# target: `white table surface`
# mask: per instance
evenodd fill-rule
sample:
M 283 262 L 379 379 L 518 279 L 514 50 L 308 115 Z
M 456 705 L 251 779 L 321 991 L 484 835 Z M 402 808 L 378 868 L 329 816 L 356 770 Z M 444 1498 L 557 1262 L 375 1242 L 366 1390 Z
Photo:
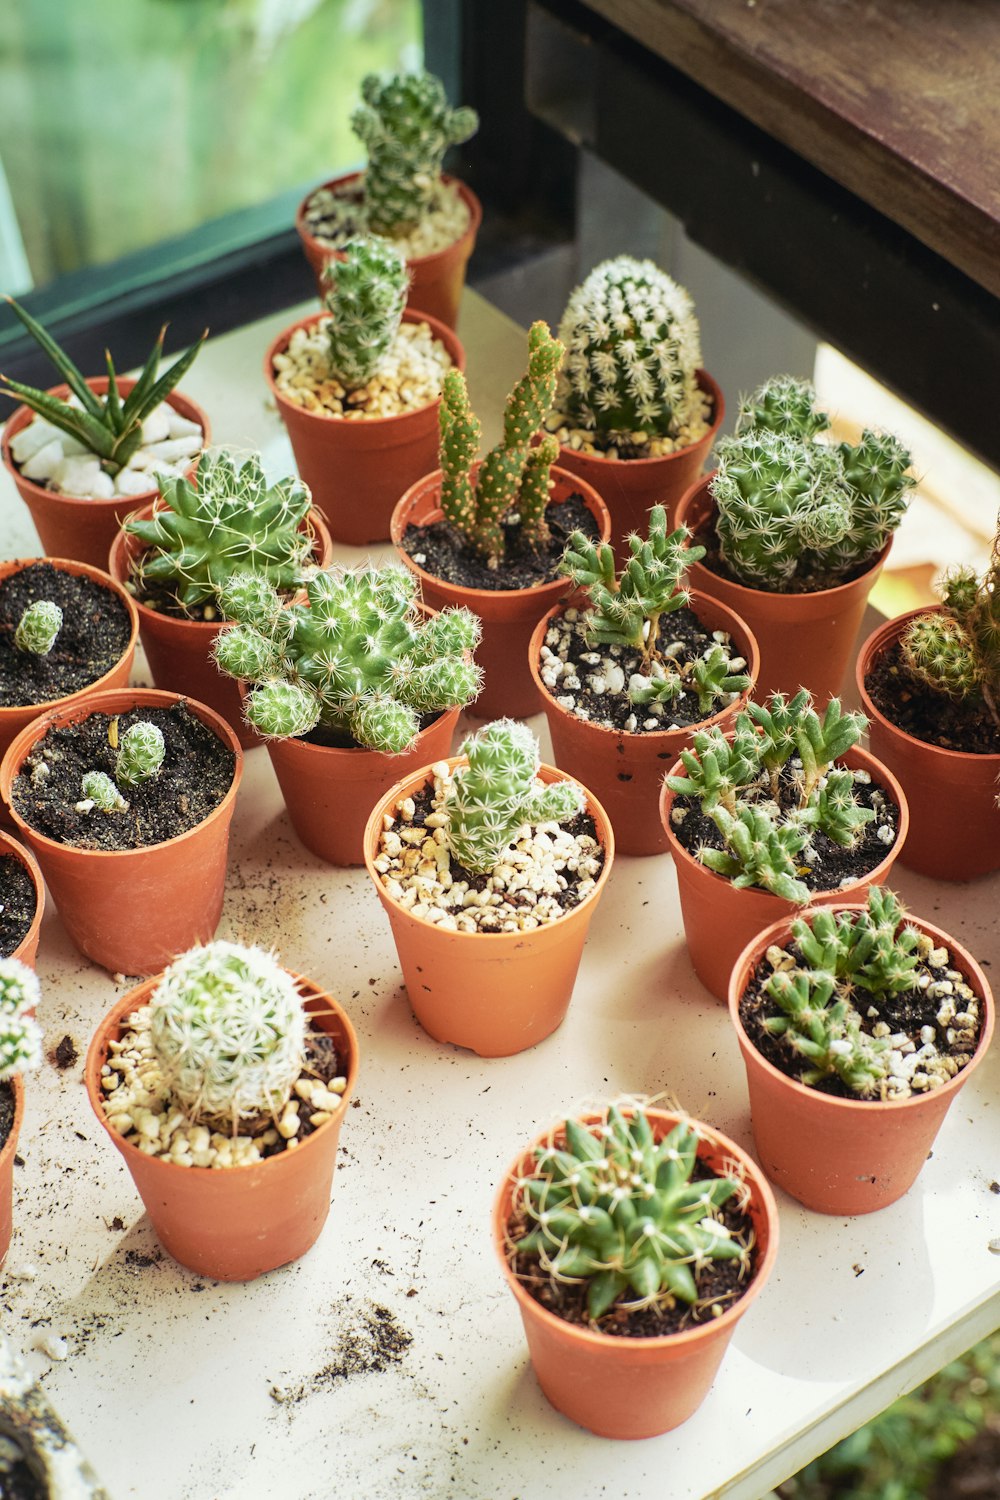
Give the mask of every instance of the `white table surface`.
M 996 1050 L 957 1099 L 918 1183 L 902 1202 L 869 1218 L 833 1219 L 807 1212 L 779 1192 L 782 1244 L 771 1284 L 739 1326 L 713 1390 L 699 1412 L 678 1432 L 632 1444 L 597 1439 L 552 1411 L 532 1376 L 517 1312 L 492 1257 L 487 1220 L 496 1182 L 521 1145 L 552 1119 L 625 1092 L 674 1100 L 753 1150 L 743 1069 L 725 1014 L 695 979 L 685 951 L 670 857 L 619 859 L 593 923 L 569 1016 L 558 1033 L 525 1055 L 492 1061 L 432 1041 L 410 1016 L 385 916 L 363 870 L 333 870 L 305 851 L 291 831 L 266 754 L 251 753 L 237 807 L 221 936 L 273 944 L 285 961 L 327 987 L 348 1009 L 360 1037 L 361 1067 L 356 1103 L 345 1119 L 330 1218 L 318 1244 L 298 1263 L 245 1286 L 204 1282 L 160 1253 L 125 1168 L 88 1111 L 81 1066 L 89 1035 L 122 988 L 74 952 L 54 911 L 45 914 L 38 968 L 45 995 L 39 1012 L 50 1048 L 70 1034 L 82 1059 L 62 1074 L 49 1064 L 31 1079 L 15 1187 L 15 1237 L 0 1283 L 1 1326 L 24 1352 L 115 1500 L 381 1500 L 419 1496 L 522 1500 L 611 1496 L 635 1500 L 753 1500 L 1000 1323 L 1000 1259 L 987 1248 L 1000 1231 L 1000 1060 Z M 208 343 L 184 386 L 211 411 L 217 440 L 261 449 L 274 476 L 291 470 L 291 452 L 258 373 L 264 347 L 298 309 Z M 912 909 L 951 931 L 987 965 L 1000 966 L 996 879 L 948 888 L 903 871 L 894 883 Z M 462 319 L 476 409 L 495 412 L 523 363 L 523 333 L 468 293 Z M 7 475 L 0 477 L 0 556 L 37 555 L 38 542 Z M 383 1369 L 367 1329 L 376 1305 L 413 1341 Z M 49 1332 L 68 1341 L 68 1358 L 53 1363 L 34 1346 Z M 336 1375 L 348 1340 L 359 1354 L 354 1373 Z M 549 752 L 542 716 L 531 721 Z

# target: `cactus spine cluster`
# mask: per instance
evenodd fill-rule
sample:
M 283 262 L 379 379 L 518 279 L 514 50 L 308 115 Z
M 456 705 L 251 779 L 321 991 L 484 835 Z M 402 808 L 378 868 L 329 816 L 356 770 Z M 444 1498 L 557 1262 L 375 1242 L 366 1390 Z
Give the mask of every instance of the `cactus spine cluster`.
M 182 609 L 210 618 L 215 614 L 218 590 L 234 573 L 248 571 L 261 574 L 282 592 L 294 589 L 301 582 L 313 542 L 303 528 L 310 508 L 309 491 L 298 478 L 285 478 L 268 485 L 258 456 L 254 455 L 241 462 L 223 450 L 203 455 L 195 484 L 183 477 L 161 482 L 162 501 L 149 520 L 128 519 L 124 529 L 145 544 L 133 566 L 132 587 L 136 592 L 152 584 L 170 591 Z
M 279 597 L 259 578 L 237 576 L 220 594 L 226 617 L 240 623 L 221 633 L 212 649 L 221 671 L 254 684 L 244 707 L 248 722 L 265 737 L 301 736 L 320 725 L 352 737 L 360 745 L 394 755 L 408 748 L 420 729 L 420 716 L 466 705 L 478 692 L 481 673 L 470 658 L 480 636 L 479 620 L 466 609 L 448 609 L 423 622 L 416 606 L 417 583 L 406 568 L 393 566 L 360 570 L 332 569 L 317 573 L 306 585 L 307 602 L 283 608 Z
M 389 241 L 372 237 L 352 240 L 344 247 L 342 260 L 330 260 L 324 272 L 324 304 L 329 315 L 327 327 L 330 372 L 349 391 L 361 389 L 372 379 L 399 332 L 407 295 L 408 274 L 403 256 Z
M 182 954 L 168 967 L 150 1000 L 150 1037 L 159 1067 L 177 1105 L 194 1121 L 236 1132 L 240 1122 L 278 1116 L 302 1071 L 307 1022 L 296 982 L 269 952 L 220 940 Z
M 40 988 L 35 973 L 18 959 L 9 957 L 0 959 L 0 1081 L 6 1081 L 15 1075 L 34 1069 L 40 1064 L 42 1055 L 42 1033 L 37 1021 L 25 1012 L 37 1006 L 40 996 Z
M 54 645 L 63 621 L 63 613 L 60 605 L 48 600 L 36 600 L 24 610 L 15 631 L 14 642 L 18 649 L 39 656 L 48 655 Z
M 500 861 L 504 853 L 524 825 L 566 820 L 584 809 L 583 793 L 574 781 L 559 781 L 544 785 L 536 780 L 540 756 L 536 739 L 526 725 L 506 718 L 490 723 L 466 739 L 459 749 L 469 764 L 457 768 L 448 787 L 445 804 L 448 843 L 457 860 L 474 873 L 490 873 Z
M 129 804 L 118 785 L 131 789 L 156 776 L 160 771 L 165 755 L 164 737 L 159 727 L 148 721 L 137 721 L 126 730 L 119 743 L 117 739 L 117 718 L 108 730 L 112 748 L 117 748 L 114 778 L 100 770 L 85 773 L 81 781 L 82 801 L 76 804 L 76 812 L 85 813 L 95 808 L 106 813 L 119 813 L 127 811 Z
M 373 233 L 399 239 L 422 221 L 434 203 L 440 187 L 442 162 L 448 147 L 467 141 L 478 128 L 478 115 L 469 107 L 449 108 L 441 80 L 426 72 L 392 76 L 384 81 L 374 74 L 366 75 L 361 84 L 362 101 L 351 116 L 351 127 L 367 150 L 368 161 L 364 184 L 367 225 Z
M 994 722 L 1000 729 L 1000 530 L 994 541 L 989 566 L 980 579 L 971 567 L 961 566 L 944 575 L 942 612 L 916 617 L 905 630 L 900 643 L 906 667 L 915 678 L 955 701 L 981 698 Z
M 701 414 L 702 399 L 695 375 L 701 364 L 700 331 L 690 295 L 652 262 L 621 256 L 598 265 L 571 295 L 558 330 L 568 352 L 556 396 L 557 409 L 577 426 L 600 435 L 601 446 L 628 446 L 634 432 L 673 438 Z
M 549 539 L 544 511 L 549 499 L 549 469 L 558 454 L 558 442 L 548 435 L 535 448 L 531 445 L 552 403 L 557 372 L 564 350 L 543 321 L 533 323 L 528 336 L 528 369 L 510 393 L 504 409 L 502 441 L 484 458 L 476 480 L 470 471 L 477 452 L 482 426 L 471 410 L 464 376 L 455 369 L 445 375 L 439 418 L 440 428 L 441 505 L 446 521 L 462 533 L 474 550 L 494 568 L 505 553 L 505 538 L 501 523 L 511 510 L 518 509 L 523 535 L 535 547 Z
M 748 1245 L 723 1224 L 717 1211 L 742 1188 L 737 1178 L 718 1177 L 692 1182 L 699 1138 L 695 1127 L 682 1120 L 657 1143 L 645 1110 L 637 1109 L 627 1116 L 612 1105 L 596 1127 L 566 1120 L 564 1145 L 537 1148 L 535 1170 L 516 1181 L 513 1212 L 527 1224 L 527 1233 L 512 1242 L 515 1254 L 533 1256 L 554 1280 L 587 1281 L 587 1309 L 595 1322 L 630 1288 L 640 1303 L 694 1304 L 699 1300 L 698 1275 L 708 1262 L 732 1258 L 748 1265 Z

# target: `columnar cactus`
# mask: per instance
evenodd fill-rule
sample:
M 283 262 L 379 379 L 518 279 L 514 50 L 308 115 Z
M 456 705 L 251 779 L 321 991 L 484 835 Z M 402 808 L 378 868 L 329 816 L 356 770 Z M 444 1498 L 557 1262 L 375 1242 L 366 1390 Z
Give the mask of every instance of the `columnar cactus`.
M 10 957 L 0 959 L 0 1082 L 35 1068 L 40 1064 L 42 1055 L 42 1033 L 37 1021 L 25 1013 L 38 1005 L 40 989 L 35 973 L 18 959 Z
M 368 162 L 364 183 L 367 226 L 374 233 L 390 238 L 402 237 L 423 220 L 432 206 L 440 185 L 443 157 L 450 146 L 467 141 L 478 129 L 478 114 L 469 107 L 449 108 L 441 81 L 432 74 L 424 72 L 392 76 L 384 81 L 372 73 L 361 81 L 362 102 L 351 115 L 351 126 L 367 150 Z
M 994 539 L 990 563 L 981 579 L 971 567 L 963 566 L 950 571 L 943 580 L 943 609 L 940 613 L 916 617 L 905 630 L 900 643 L 906 668 L 914 677 L 945 696 L 959 701 L 981 699 L 996 725 L 1000 728 L 1000 529 Z
M 389 241 L 372 238 L 351 240 L 344 248 L 342 260 L 330 260 L 324 272 L 324 304 L 330 316 L 328 326 L 330 371 L 349 392 L 361 388 L 374 376 L 399 331 L 407 295 L 408 275 L 404 258 Z
M 700 332 L 690 295 L 652 262 L 621 256 L 598 265 L 571 294 L 558 333 L 568 352 L 556 396 L 556 408 L 577 426 L 600 435 L 603 446 L 630 444 L 636 432 L 673 438 L 700 413 L 702 401 L 695 375 L 701 363 Z
M 302 1072 L 307 1021 L 296 981 L 270 954 L 258 948 L 219 940 L 183 954 L 168 967 L 150 999 L 150 1038 L 159 1067 L 176 1104 L 193 1120 L 237 1134 L 239 1123 L 278 1116 Z
M 215 611 L 218 590 L 234 573 L 248 571 L 261 574 L 280 591 L 291 591 L 301 583 L 313 542 L 303 527 L 310 508 L 309 490 L 296 478 L 288 477 L 269 485 L 256 454 L 240 462 L 223 450 L 202 456 L 196 483 L 182 477 L 161 482 L 162 501 L 149 520 L 127 519 L 124 529 L 146 545 L 133 565 L 132 586 L 136 592 L 151 584 L 167 589 L 184 610 L 211 618 Z
M 560 781 L 544 785 L 537 780 L 539 754 L 537 740 L 524 724 L 506 718 L 490 723 L 466 739 L 459 749 L 469 764 L 457 768 L 447 790 L 445 808 L 448 819 L 447 841 L 455 857 L 473 873 L 489 873 L 499 862 L 520 829 L 525 825 L 564 820 L 583 810 L 585 798 L 576 782 Z
M 39 656 L 48 655 L 54 645 L 63 621 L 63 613 L 60 605 L 48 600 L 37 600 L 25 609 L 15 630 L 14 643 L 18 649 Z
M 625 1115 L 613 1105 L 595 1127 L 567 1119 L 564 1146 L 537 1148 L 535 1168 L 515 1182 L 513 1213 L 527 1224 L 527 1233 L 511 1242 L 514 1253 L 535 1257 L 554 1280 L 587 1282 L 587 1311 L 594 1322 L 629 1288 L 641 1302 L 697 1303 L 699 1273 L 712 1261 L 731 1259 L 748 1264 L 748 1243 L 729 1232 L 717 1211 L 743 1188 L 735 1177 L 712 1177 L 692 1182 L 699 1139 L 696 1126 L 682 1120 L 657 1143 L 644 1109 Z
M 318 573 L 306 584 L 307 602 L 283 608 L 275 593 L 257 580 L 237 576 L 220 594 L 226 616 L 240 623 L 219 635 L 212 649 L 221 671 L 256 684 L 245 701 L 247 721 L 265 737 L 303 736 L 318 725 L 349 735 L 360 745 L 394 755 L 408 748 L 419 731 L 421 715 L 466 705 L 478 692 L 481 673 L 470 658 L 480 636 L 479 620 L 466 609 L 448 609 L 423 622 L 416 607 L 417 583 L 406 569 L 394 566 L 359 570 L 332 569 Z

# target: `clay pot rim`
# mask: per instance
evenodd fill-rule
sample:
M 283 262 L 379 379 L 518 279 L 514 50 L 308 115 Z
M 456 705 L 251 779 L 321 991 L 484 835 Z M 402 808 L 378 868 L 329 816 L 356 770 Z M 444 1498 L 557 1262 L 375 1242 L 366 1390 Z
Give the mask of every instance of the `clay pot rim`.
M 8 1155 L 13 1156 L 16 1151 L 19 1134 L 23 1124 L 26 1092 L 22 1074 L 13 1074 L 6 1081 L 12 1089 L 14 1106 L 14 1116 L 8 1136 L 0 1147 L 0 1166 Z M 0 1253 L 0 1266 L 3 1258 Z
M 567 1337 L 591 1348 L 626 1349 L 652 1353 L 667 1348 L 679 1348 L 697 1343 L 713 1330 L 733 1328 L 763 1289 L 773 1270 L 780 1235 L 778 1206 L 771 1185 L 748 1152 L 725 1134 L 702 1121 L 680 1113 L 649 1107 L 646 1111 L 649 1120 L 666 1122 L 665 1134 L 682 1119 L 694 1124 L 703 1143 L 738 1162 L 768 1225 L 768 1246 L 743 1296 L 710 1322 L 668 1334 L 630 1338 L 616 1337 L 564 1319 L 533 1299 L 515 1275 L 506 1255 L 507 1199 L 519 1165 L 537 1146 L 548 1144 L 562 1133 L 564 1121 L 556 1122 L 519 1152 L 503 1176 L 494 1197 L 491 1221 L 493 1243 L 507 1284 L 521 1307 L 527 1307 L 542 1322 L 565 1333 Z M 594 1123 L 602 1117 L 596 1110 L 574 1116 L 582 1123 Z
M 615 843 L 611 822 L 603 806 L 589 789 L 568 773 L 542 762 L 537 773 L 544 782 L 577 781 L 585 795 L 586 809 L 594 820 L 604 857 L 602 868 L 591 891 L 580 902 L 554 921 L 530 932 L 494 933 L 447 931 L 447 938 L 466 944 L 488 939 L 498 952 L 522 945 L 538 933 L 557 927 L 564 918 L 571 918 L 593 906 L 603 891 L 614 861 Z M 382 817 L 396 802 L 433 781 L 433 762 L 420 768 L 397 781 L 375 804 L 366 823 L 363 841 L 364 864 L 380 898 L 415 924 L 437 931 L 438 925 L 415 915 L 389 894 L 373 864 L 377 849 L 377 836 L 382 830 Z M 444 759 L 449 768 L 468 763 L 465 756 L 455 755 Z
M 475 238 L 481 224 L 483 212 L 481 202 L 473 190 L 462 180 L 450 174 L 442 173 L 441 180 L 446 185 L 457 183 L 460 197 L 469 210 L 469 222 L 459 235 L 447 245 L 436 251 L 420 256 L 406 258 L 406 265 L 416 268 L 432 267 L 437 260 L 448 255 L 468 236 Z M 296 212 L 295 227 L 303 241 L 313 247 L 317 253 L 332 256 L 335 252 L 333 247 L 327 245 L 306 228 L 306 215 L 309 202 L 316 193 L 325 190 L 333 191 L 338 187 L 361 179 L 365 176 L 363 168 L 328 180 L 311 189 L 302 200 Z
M 21 941 L 9 956 L 19 958 L 23 951 L 40 928 L 45 902 L 45 885 L 39 866 L 31 850 L 16 839 L 12 834 L 0 827 L 0 857 L 7 855 L 15 858 L 26 868 L 31 879 L 35 895 L 35 909 L 28 929 Z
M 238 791 L 243 771 L 244 755 L 235 732 L 217 712 L 187 695 L 151 688 L 125 687 L 96 693 L 67 708 L 40 715 L 28 723 L 14 738 L 0 761 L 0 794 L 17 826 L 43 849 L 103 860 L 118 860 L 172 847 L 192 837 L 214 820 L 227 814 Z M 51 728 L 78 721 L 97 712 L 124 713 L 138 707 L 168 708 L 185 703 L 235 756 L 232 781 L 224 797 L 206 817 L 189 829 L 157 844 L 122 850 L 94 850 L 60 842 L 33 828 L 11 804 L 10 795 L 13 781 L 27 755 Z M 131 700 L 127 709 L 120 706 L 122 697 Z
M 888 733 L 933 754 L 951 760 L 956 771 L 969 763 L 988 764 L 991 760 L 1000 766 L 1000 752 L 956 751 L 918 738 L 894 723 L 880 711 L 869 696 L 865 683 L 865 677 L 877 657 L 894 644 L 907 623 L 916 618 L 944 612 L 941 603 L 921 607 L 904 613 L 882 623 L 865 639 L 858 652 L 855 667 L 856 682 L 865 712 L 871 719 L 877 720 L 881 728 Z
M 960 1089 L 983 1059 L 991 1042 L 995 1025 L 995 1004 L 988 979 L 978 962 L 961 943 L 945 930 L 923 918 L 906 912 L 903 918 L 926 935 L 943 942 L 955 961 L 953 967 L 960 969 L 974 988 L 978 985 L 985 1014 L 978 1043 L 969 1063 L 938 1088 L 897 1100 L 847 1098 L 826 1094 L 787 1075 L 760 1053 L 746 1031 L 739 1016 L 739 1009 L 746 987 L 740 980 L 744 966 L 749 970 L 772 943 L 786 941 L 791 935 L 792 920 L 809 917 L 818 909 L 833 913 L 866 910 L 866 902 L 844 901 L 817 907 L 803 907 L 791 918 L 786 917 L 773 922 L 753 937 L 735 960 L 729 983 L 728 1007 L 741 1049 L 752 1053 L 756 1064 L 771 1081 L 779 1083 L 801 1098 L 809 1097 L 843 1115 L 860 1112 L 875 1119 L 877 1111 L 898 1112 L 922 1108 L 929 1100 L 950 1097 Z
M 657 465 L 664 465 L 684 457 L 700 446 L 709 446 L 713 443 L 725 417 L 725 403 L 723 393 L 718 383 L 708 371 L 700 366 L 695 372 L 699 388 L 713 399 L 714 416 L 708 431 L 700 438 L 670 453 L 646 457 L 612 458 L 602 453 L 588 453 L 572 448 L 567 444 L 560 444 L 560 451 L 565 452 L 584 463 L 616 465 L 641 473 L 647 472 Z
M 346 419 L 333 413 L 311 411 L 289 400 L 277 387 L 273 372 L 273 358 L 285 350 L 295 332 L 301 328 L 310 328 L 331 316 L 324 308 L 288 326 L 274 338 L 265 353 L 263 369 L 269 390 L 280 409 L 287 407 L 296 414 L 332 428 L 345 424 Z M 401 321 L 411 324 L 427 323 L 435 341 L 443 345 L 451 358 L 453 367 L 463 372 L 465 365 L 465 350 L 454 331 L 438 319 L 415 308 L 404 308 Z M 348 425 L 361 427 L 366 432 L 384 432 L 389 425 L 413 417 L 439 405 L 441 398 L 440 393 L 427 402 L 387 416 L 366 417 Z
M 102 1094 L 98 1084 L 101 1064 L 106 1056 L 106 1044 L 116 1032 L 120 1037 L 121 1023 L 129 1012 L 147 1007 L 153 988 L 164 978 L 163 970 L 135 987 L 119 998 L 101 1020 L 89 1043 L 84 1068 L 84 1081 L 93 1112 L 117 1148 L 125 1155 L 141 1156 L 177 1173 L 189 1173 L 193 1170 L 211 1172 L 216 1169 L 183 1167 L 165 1158 L 149 1158 L 126 1136 L 121 1135 L 111 1127 L 105 1111 L 100 1107 Z M 329 1010 L 321 1013 L 335 1015 L 341 1023 L 349 1045 L 347 1085 L 341 1099 L 341 1104 L 328 1120 L 300 1142 L 294 1153 L 297 1159 L 327 1127 L 343 1118 L 356 1083 L 359 1063 L 357 1034 L 345 1010 L 327 991 L 317 984 L 294 971 L 286 970 L 300 987 L 304 1004 L 315 998 L 329 1002 Z M 242 1163 L 223 1169 L 228 1180 L 239 1180 L 236 1174 L 278 1170 L 287 1153 L 282 1152 L 256 1162 Z
M 61 705 L 68 704 L 102 690 L 102 685 L 120 666 L 123 660 L 135 651 L 139 632 L 139 615 L 135 602 L 121 584 L 107 572 L 91 565 L 71 559 L 42 556 L 33 558 L 18 558 L 0 561 L 0 579 L 13 575 L 36 563 L 45 563 L 74 576 L 84 576 L 104 587 L 121 602 L 129 618 L 130 632 L 127 643 L 114 663 L 92 683 L 56 699 L 34 704 L 0 706 L 0 725 L 8 712 L 21 718 L 29 708 L 35 717 L 58 710 Z
M 608 736 L 616 740 L 634 740 L 655 744 L 680 733 L 690 735 L 715 726 L 724 719 L 743 708 L 752 695 L 759 670 L 759 648 L 753 632 L 737 613 L 722 602 L 699 590 L 688 589 L 690 606 L 707 601 L 722 614 L 739 623 L 750 646 L 750 667 L 751 685 L 730 704 L 706 718 L 679 729 L 666 729 L 642 732 L 611 729 L 582 718 L 559 703 L 543 681 L 539 672 L 540 648 L 550 622 L 571 606 L 566 600 L 553 606 L 537 624 L 529 644 L 529 667 L 536 686 L 543 698 L 546 709 L 586 726 L 599 736 Z

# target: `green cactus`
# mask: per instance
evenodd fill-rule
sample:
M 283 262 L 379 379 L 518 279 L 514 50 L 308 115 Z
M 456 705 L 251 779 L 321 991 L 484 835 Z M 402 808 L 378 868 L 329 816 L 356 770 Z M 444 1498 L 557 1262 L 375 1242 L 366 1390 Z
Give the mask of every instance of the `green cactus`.
M 405 568 L 391 566 L 358 570 L 332 569 L 318 573 L 306 584 L 307 602 L 282 608 L 277 596 L 251 580 L 237 576 L 221 593 L 221 608 L 239 624 L 219 634 L 212 651 L 222 672 L 254 682 L 246 703 L 247 721 L 266 738 L 301 736 L 319 725 L 352 737 L 358 744 L 393 755 L 407 749 L 418 733 L 421 715 L 467 705 L 477 694 L 481 673 L 470 658 L 481 633 L 478 619 L 466 609 L 449 609 L 423 622 L 416 605 L 417 583 Z
M 63 621 L 63 613 L 60 605 L 48 600 L 37 600 L 25 609 L 15 630 L 14 643 L 18 649 L 39 656 L 47 656 L 54 645 Z
M 943 579 L 943 611 L 915 618 L 906 628 L 900 642 L 904 665 L 913 677 L 945 696 L 960 701 L 980 699 L 1000 730 L 1000 527 L 992 545 L 990 564 L 980 579 L 969 566 L 954 568 Z
M 803 904 L 809 900 L 809 890 L 798 876 L 799 855 L 808 841 L 807 830 L 797 821 L 779 823 L 764 806 L 740 806 L 735 816 L 720 804 L 709 814 L 727 845 L 723 851 L 705 845 L 697 850 L 697 858 L 708 868 L 729 879 L 735 888 L 762 888 L 788 901 Z
M 907 992 L 916 987 L 921 938 L 917 930 L 905 924 L 903 908 L 894 893 L 885 887 L 873 886 L 869 889 L 866 908 L 860 913 L 834 912 L 827 908 L 816 908 L 807 921 L 801 917 L 792 924 L 793 940 L 805 964 L 814 970 L 830 971 L 837 979 L 867 992 L 885 995 Z
M 876 556 L 899 525 L 909 503 L 909 491 L 917 481 L 907 471 L 911 461 L 911 454 L 894 435 L 864 429 L 860 444 L 840 443 L 839 448 L 844 476 L 851 498 L 851 523 L 845 538 L 833 551 L 840 572 L 844 572 Z
M 696 376 L 701 363 L 700 332 L 690 295 L 652 262 L 621 256 L 598 265 L 571 294 L 558 333 L 568 352 L 556 396 L 556 408 L 575 425 L 599 436 L 602 446 L 629 447 L 634 432 L 673 438 L 701 414 L 702 399 Z
M 343 259 L 329 260 L 324 272 L 324 304 L 331 317 L 327 325 L 330 372 L 349 391 L 361 389 L 372 379 L 398 334 L 406 301 L 409 278 L 404 258 L 389 241 L 372 238 L 352 239 L 343 248 Z
M 749 432 L 765 430 L 799 437 L 808 441 L 829 428 L 829 419 L 827 413 L 815 409 L 816 392 L 812 384 L 790 376 L 777 376 L 769 379 L 750 395 L 741 397 L 735 434 L 742 436 Z
M 595 1323 L 629 1288 L 642 1303 L 695 1304 L 699 1298 L 699 1274 L 710 1262 L 732 1258 L 748 1265 L 749 1244 L 726 1229 L 717 1212 L 730 1198 L 741 1193 L 741 1182 L 735 1177 L 712 1177 L 692 1182 L 699 1138 L 696 1125 L 682 1120 L 657 1143 L 645 1110 L 638 1108 L 626 1114 L 611 1105 L 595 1127 L 567 1119 L 564 1145 L 537 1148 L 534 1169 L 517 1180 L 512 1204 L 514 1216 L 526 1224 L 526 1233 L 512 1240 L 513 1253 L 535 1258 L 554 1281 L 586 1281 L 588 1317 Z
M 140 593 L 152 586 L 166 588 L 184 611 L 206 619 L 215 617 L 219 589 L 233 574 L 247 571 L 264 576 L 277 590 L 291 591 L 301 583 L 312 550 L 312 539 L 304 528 L 311 504 L 308 488 L 297 478 L 285 478 L 269 485 L 256 454 L 240 462 L 224 450 L 203 455 L 195 484 L 184 477 L 161 481 L 162 503 L 148 520 L 127 519 L 124 530 L 145 544 L 133 565 L 130 587 Z
M 791 972 L 780 970 L 769 976 L 764 991 L 782 1013 L 766 1018 L 763 1024 L 769 1034 L 786 1039 L 791 1049 L 806 1059 L 810 1066 L 801 1074 L 801 1081 L 807 1085 L 817 1084 L 835 1075 L 854 1093 L 862 1097 L 874 1096 L 886 1074 L 889 1048 L 886 1040 L 870 1036 L 862 1029 L 861 1018 L 842 994 L 838 995 L 834 977 L 828 973 L 805 971 Z
M 42 1056 L 42 1031 L 36 1020 L 25 1012 L 36 1007 L 40 998 L 40 987 L 35 973 L 15 957 L 0 958 L 0 1082 L 36 1068 L 40 1064 Z
M 76 811 L 82 813 L 89 812 L 95 808 L 107 814 L 127 812 L 130 804 L 122 795 L 113 778 L 106 773 L 98 771 L 85 772 L 81 780 L 81 802 L 76 804 Z
M 468 140 L 478 128 L 478 115 L 469 107 L 449 108 L 441 81 L 432 74 L 422 72 L 392 76 L 384 81 L 372 73 L 364 78 L 361 86 L 362 102 L 351 115 L 351 126 L 367 150 L 368 162 L 364 183 L 367 226 L 374 233 L 395 239 L 405 235 L 425 218 L 439 191 L 443 158 L 448 147 Z
M 241 1122 L 270 1121 L 280 1113 L 303 1069 L 306 1018 L 296 981 L 270 954 L 258 948 L 218 940 L 179 956 L 166 970 L 150 999 L 150 1038 L 156 1060 L 174 1101 L 191 1119 L 236 1134 Z
M 504 719 L 490 723 L 465 740 L 459 750 L 469 763 L 456 769 L 446 793 L 447 837 L 452 853 L 470 872 L 489 873 L 499 861 L 523 825 L 565 820 L 584 809 L 583 793 L 574 781 L 560 781 L 543 785 L 536 780 L 539 764 L 538 744 L 530 730 L 520 722 Z
M 118 783 L 127 788 L 132 788 L 156 776 L 160 771 L 165 755 L 165 744 L 163 734 L 159 727 L 150 722 L 141 720 L 132 724 L 123 734 L 116 757 L 115 774 Z

